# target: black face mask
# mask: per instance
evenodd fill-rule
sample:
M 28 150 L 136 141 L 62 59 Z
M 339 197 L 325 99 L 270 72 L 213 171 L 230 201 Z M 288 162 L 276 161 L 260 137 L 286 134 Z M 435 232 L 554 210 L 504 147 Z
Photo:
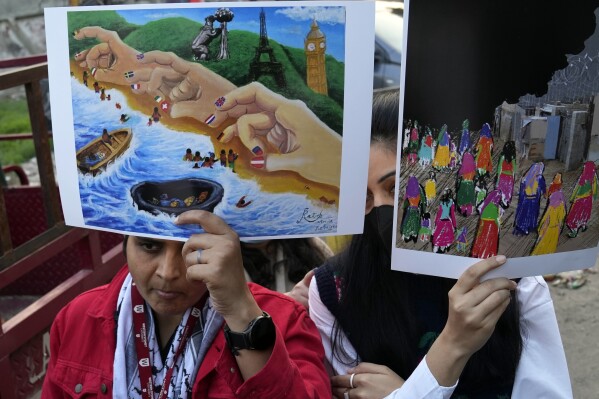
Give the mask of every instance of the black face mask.
M 386 252 L 387 256 L 391 256 L 392 239 L 393 231 L 393 214 L 394 210 L 393 206 L 387 205 L 383 205 L 378 207 L 374 207 L 365 217 L 365 223 L 368 225 L 368 231 L 374 232 L 378 232 L 377 240 L 378 238 Z M 367 229 L 365 225 L 365 232 Z

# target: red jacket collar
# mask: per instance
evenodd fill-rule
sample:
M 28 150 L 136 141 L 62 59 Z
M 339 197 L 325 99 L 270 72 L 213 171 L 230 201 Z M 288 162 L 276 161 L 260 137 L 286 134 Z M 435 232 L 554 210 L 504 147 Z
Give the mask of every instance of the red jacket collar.
M 88 313 L 91 317 L 107 319 L 114 319 L 117 305 L 118 294 L 129 271 L 126 263 L 115 275 L 110 283 L 106 285 L 103 293 L 97 297 L 89 308 Z

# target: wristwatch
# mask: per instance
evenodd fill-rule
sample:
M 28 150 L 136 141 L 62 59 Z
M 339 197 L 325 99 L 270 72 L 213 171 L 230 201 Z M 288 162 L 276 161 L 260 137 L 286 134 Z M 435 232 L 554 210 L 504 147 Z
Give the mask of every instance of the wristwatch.
M 235 356 L 239 355 L 239 350 L 247 349 L 252 350 L 263 350 L 269 348 L 274 344 L 276 337 L 275 326 L 269 314 L 263 311 L 261 316 L 259 316 L 250 322 L 246 329 L 241 333 L 231 331 L 228 325 L 225 324 L 224 329 L 224 333 L 225 339 L 230 349 Z

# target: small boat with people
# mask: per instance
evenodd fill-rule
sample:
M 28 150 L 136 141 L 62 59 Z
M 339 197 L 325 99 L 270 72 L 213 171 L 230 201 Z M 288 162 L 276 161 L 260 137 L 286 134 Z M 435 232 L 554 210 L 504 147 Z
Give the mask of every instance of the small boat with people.
M 204 210 L 212 212 L 217 205 L 221 202 L 224 194 L 224 189 L 221 184 L 211 180 L 199 178 L 186 178 L 182 179 L 160 182 L 145 181 L 137 184 L 131 188 L 131 194 L 134 204 L 141 210 L 149 212 L 155 215 L 162 213 L 173 215 L 178 215 L 189 210 Z
M 102 171 L 119 156 L 123 154 L 128 148 L 131 142 L 132 136 L 132 130 L 129 128 L 121 128 L 110 132 L 104 131 L 102 135 L 89 143 L 79 150 L 76 155 L 78 169 L 84 173 L 90 173 L 94 176 Z

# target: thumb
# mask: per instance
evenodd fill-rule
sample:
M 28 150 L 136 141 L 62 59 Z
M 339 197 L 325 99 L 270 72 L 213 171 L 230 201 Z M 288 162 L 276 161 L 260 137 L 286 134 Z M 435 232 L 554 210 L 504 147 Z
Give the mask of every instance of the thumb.
M 309 286 L 312 279 L 314 275 L 315 271 L 314 269 L 309 271 L 308 271 L 302 280 L 302 283 L 306 285 L 307 286 Z

